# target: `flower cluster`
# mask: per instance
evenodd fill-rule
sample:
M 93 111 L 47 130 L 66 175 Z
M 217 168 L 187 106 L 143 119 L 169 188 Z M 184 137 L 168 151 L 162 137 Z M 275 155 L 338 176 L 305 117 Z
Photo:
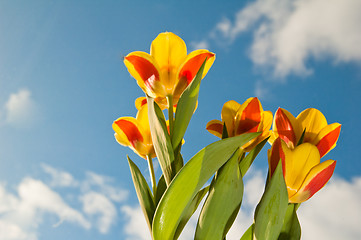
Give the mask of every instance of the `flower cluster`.
M 184 142 L 183 138 L 189 122 L 197 106 L 200 83 L 211 67 L 215 59 L 215 54 L 204 49 L 194 51 L 188 54 L 184 40 L 169 31 L 158 35 L 151 44 L 150 54 L 138 51 L 128 54 L 124 59 L 124 65 L 146 95 L 135 100 L 135 105 L 138 110 L 137 117 L 120 117 L 112 123 L 116 141 L 121 145 L 130 147 L 136 154 L 147 160 L 151 179 L 152 192 L 137 165 L 128 157 L 129 164 L 136 192 L 154 240 L 177 239 L 183 228 L 205 196 L 206 198 L 199 216 L 194 239 L 224 239 L 240 208 L 243 196 L 243 177 L 264 145 L 268 142 L 272 145 L 268 151 L 269 176 L 264 193 L 255 212 L 254 222 L 241 238 L 245 240 L 258 239 L 300 239 L 301 234 L 300 227 L 296 212 L 300 204 L 310 198 L 328 182 L 334 172 L 336 160 L 320 160 L 335 147 L 342 127 L 339 123 L 328 124 L 326 118 L 318 109 L 308 108 L 295 117 L 285 109 L 279 108 L 274 115 L 269 111 L 264 111 L 259 98 L 251 97 L 241 104 L 233 100 L 226 102 L 221 111 L 221 120 L 210 120 L 205 129 L 221 139 L 205 147 L 184 164 L 181 149 Z M 163 173 L 157 182 L 154 171 L 152 159 L 156 157 Z M 168 111 L 168 121 L 164 115 L 163 110 Z M 207 182 L 212 178 L 211 184 L 207 186 Z

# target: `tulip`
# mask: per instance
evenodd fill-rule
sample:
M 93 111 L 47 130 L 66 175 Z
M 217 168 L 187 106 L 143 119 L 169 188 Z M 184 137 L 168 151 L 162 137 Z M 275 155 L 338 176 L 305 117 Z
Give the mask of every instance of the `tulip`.
M 242 105 L 233 100 L 226 102 L 223 107 L 221 113 L 221 117 L 222 121 L 218 120 L 212 120 L 207 124 L 206 129 L 211 133 L 218 137 L 222 138 L 223 128 L 224 124 L 225 124 L 229 138 L 235 136 L 245 133 L 256 132 L 261 132 L 261 135 L 247 143 L 242 147 L 247 151 L 249 151 L 260 142 L 269 136 L 269 130 L 271 126 L 272 122 L 272 113 L 269 111 L 264 111 L 260 102 L 256 97 L 247 99 Z
M 336 161 L 332 160 L 327 160 L 321 163 L 320 162 L 320 154 L 318 148 L 314 145 L 310 143 L 304 143 L 297 146 L 293 149 L 289 148 L 284 140 L 277 138 L 268 152 L 268 157 L 270 173 L 271 178 L 281 158 L 284 179 L 287 187 L 289 201 L 291 203 L 300 203 L 305 201 L 312 197 L 317 192 L 329 181 L 335 169 Z
M 123 117 L 119 118 L 113 122 L 112 126 L 115 133 L 115 138 L 119 144 L 130 147 L 133 151 L 143 158 L 147 159 L 147 157 L 154 157 L 155 155 L 150 129 L 149 123 L 148 112 L 147 104 L 144 104 L 139 110 L 137 114 L 136 118 L 130 117 Z
M 341 124 L 337 123 L 329 124 L 324 116 L 319 110 L 312 108 L 307 109 L 300 113 L 296 118 L 285 109 L 279 108 L 274 116 L 273 129 L 270 140 L 271 144 L 278 136 L 292 149 L 300 143 L 299 141 L 310 143 L 317 146 L 321 157 L 322 157 L 335 147 L 341 130 Z M 303 140 L 301 139 L 303 134 Z
M 155 99 L 162 109 L 170 107 L 168 106 L 176 105 L 181 95 L 186 88 L 193 80 L 196 74 L 203 63 L 206 60 L 205 66 L 202 77 L 204 77 L 212 65 L 215 59 L 215 54 L 203 49 L 194 51 L 187 55 L 187 50 L 186 45 L 180 37 L 170 32 L 165 32 L 159 34 L 154 40 L 151 45 L 150 54 L 139 51 L 133 52 L 129 54 L 124 58 L 124 62 L 129 72 L 136 80 L 138 84 L 146 94 Z M 167 101 L 166 98 L 171 98 L 171 102 Z

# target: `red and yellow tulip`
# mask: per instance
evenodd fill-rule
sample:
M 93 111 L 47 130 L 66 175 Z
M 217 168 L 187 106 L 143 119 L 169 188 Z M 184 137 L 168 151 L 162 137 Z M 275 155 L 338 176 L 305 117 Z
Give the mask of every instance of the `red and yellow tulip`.
M 225 124 L 228 133 L 228 137 L 236 136 L 244 133 L 257 132 L 262 132 L 262 134 L 242 147 L 247 151 L 250 151 L 253 147 L 263 140 L 269 136 L 269 130 L 271 126 L 272 122 L 272 113 L 269 111 L 264 111 L 260 102 L 256 97 L 247 99 L 242 105 L 233 100 L 226 102 L 223 107 L 221 113 L 221 117 L 222 121 L 218 120 L 212 120 L 207 124 L 206 129 L 211 133 L 218 137 L 222 138 L 223 126 Z
M 155 155 L 150 129 L 149 123 L 148 112 L 147 104 L 144 104 L 139 110 L 137 114 L 136 118 L 130 117 L 123 117 L 119 118 L 113 122 L 112 126 L 115 133 L 115 138 L 119 144 L 130 147 L 133 151 L 143 158 L 147 159 L 147 156 L 154 157 Z
M 321 158 L 332 149 L 335 147 L 341 130 L 341 124 L 338 123 L 328 124 L 326 119 L 320 111 L 314 108 L 307 109 L 300 113 L 296 118 L 285 109 L 279 108 L 274 116 L 273 129 L 270 140 L 271 144 L 278 137 L 285 141 L 289 148 L 293 149 L 298 144 L 303 133 L 304 130 L 305 132 L 303 139 L 303 143 L 307 142 L 314 145 L 318 148 Z
M 289 148 L 284 140 L 277 138 L 274 142 L 271 149 L 268 151 L 268 155 L 270 174 L 272 176 L 281 158 L 284 178 L 287 188 L 289 200 L 290 203 L 300 203 L 309 199 L 327 183 L 331 177 L 335 169 L 336 161 L 332 160 L 327 160 L 321 163 L 320 162 L 320 154 L 318 148 L 314 145 L 310 143 L 304 143 L 297 146 L 293 149 Z
M 172 97 L 174 106 L 176 105 L 179 98 L 185 89 L 193 80 L 196 74 L 204 61 L 206 60 L 206 62 L 202 77 L 205 76 L 215 60 L 215 54 L 203 49 L 194 51 L 187 55 L 187 50 L 185 42 L 178 36 L 170 32 L 165 32 L 159 34 L 154 40 L 151 45 L 150 54 L 144 52 L 138 51 L 130 53 L 124 58 L 124 62 L 130 73 L 136 80 L 138 84 L 146 94 L 153 98 L 158 99 L 157 101 L 161 108 L 169 107 L 160 105 L 163 103 L 167 104 L 165 98 L 168 97 Z

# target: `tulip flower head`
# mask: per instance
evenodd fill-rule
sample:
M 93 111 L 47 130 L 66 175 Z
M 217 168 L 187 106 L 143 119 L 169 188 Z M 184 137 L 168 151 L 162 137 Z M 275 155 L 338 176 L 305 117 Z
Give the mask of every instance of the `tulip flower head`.
M 274 142 L 271 149 L 268 151 L 268 155 L 270 174 L 272 176 L 281 158 L 284 178 L 287 188 L 289 200 L 290 203 L 300 203 L 309 199 L 327 183 L 331 177 L 335 169 L 336 161 L 332 160 L 327 160 L 320 163 L 320 154 L 317 147 L 310 143 L 304 143 L 299 145 L 293 149 L 288 148 L 286 142 L 280 138 L 277 138 Z
M 155 155 L 153 144 L 151 137 L 149 122 L 147 104 L 142 105 L 137 114 L 136 118 L 130 117 L 123 117 L 119 118 L 113 122 L 112 126 L 115 133 L 115 138 L 119 144 L 130 147 L 133 151 L 143 158 L 145 158 L 148 156 L 154 157 Z
M 269 130 L 271 126 L 272 122 L 272 113 L 269 111 L 264 111 L 260 102 L 256 97 L 247 99 L 242 105 L 233 100 L 229 101 L 225 103 L 222 109 L 221 116 L 222 121 L 218 120 L 212 120 L 207 124 L 206 129 L 211 133 L 218 137 L 222 138 L 223 126 L 225 124 L 229 138 L 230 137 L 236 136 L 244 133 L 257 132 L 262 132 L 262 134 L 255 139 L 254 139 L 242 147 L 247 151 L 251 150 L 257 144 L 269 136 Z
M 332 149 L 335 147 L 341 130 L 341 124 L 338 123 L 328 124 L 326 119 L 320 111 L 314 108 L 307 109 L 300 113 L 296 118 L 285 109 L 279 108 L 274 116 L 273 129 L 270 140 L 271 144 L 276 138 L 280 137 L 291 149 L 295 148 L 301 139 L 302 143 L 310 143 L 317 146 L 321 158 Z M 303 134 L 303 141 L 301 138 Z
M 158 104 L 161 103 L 165 103 L 165 98 L 171 96 L 173 100 L 173 105 L 177 104 L 179 98 L 185 89 L 193 80 L 196 74 L 203 63 L 206 59 L 206 62 L 202 77 L 204 77 L 212 65 L 215 59 L 215 54 L 203 49 L 194 51 L 188 54 L 185 42 L 178 36 L 170 32 L 159 33 L 156 39 L 155 38 L 151 45 L 150 54 L 144 52 L 138 51 L 130 53 L 124 58 L 124 62 L 130 73 L 137 81 L 138 84 L 146 94 L 153 98 L 157 99 Z M 160 104 L 161 109 L 165 107 Z

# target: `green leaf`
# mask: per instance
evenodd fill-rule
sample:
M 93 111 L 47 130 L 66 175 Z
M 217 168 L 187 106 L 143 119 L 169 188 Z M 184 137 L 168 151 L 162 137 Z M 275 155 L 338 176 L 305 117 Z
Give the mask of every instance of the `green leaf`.
M 154 148 L 166 182 L 168 186 L 175 174 L 172 169 L 172 165 L 174 160 L 174 154 L 170 138 L 168 133 L 166 124 L 163 112 L 155 102 L 154 99 L 147 96 L 148 110 L 149 120 L 152 139 Z
M 254 230 L 254 224 L 252 224 L 243 235 L 240 240 L 253 240 Z
M 139 169 L 133 161 L 128 157 L 128 161 L 134 185 L 139 202 L 144 214 L 146 218 L 147 223 L 150 230 L 151 232 L 152 227 L 153 226 L 151 226 L 155 209 L 155 206 L 153 196 L 149 187 L 144 177 L 141 173 Z
M 176 111 L 175 116 L 173 132 L 172 137 L 172 141 L 173 146 L 178 146 L 181 142 L 183 138 L 186 131 L 188 125 L 196 107 L 198 99 L 200 84 L 206 60 L 205 60 L 191 83 L 188 86 L 182 94 L 178 102 Z
M 280 161 L 270 181 L 267 186 L 259 204 L 258 204 L 255 215 L 255 223 L 254 236 L 256 240 L 276 240 L 280 234 L 283 224 L 284 219 L 288 205 L 288 195 L 286 186 L 283 175 L 281 161 Z
M 297 146 L 303 143 L 306 130 L 306 127 L 303 131 L 303 132 L 296 146 Z
M 167 187 L 164 177 L 164 175 L 162 175 L 159 180 L 158 182 L 157 189 L 155 196 L 155 205 L 157 206 L 166 189 L 167 189 Z
M 256 157 L 261 150 L 264 146 L 265 144 L 268 140 L 268 138 L 266 138 L 251 150 L 247 155 L 247 156 L 240 161 L 239 166 L 241 170 L 242 176 L 245 176 L 246 173 Z
M 186 224 L 198 207 L 200 203 L 209 190 L 209 185 L 198 192 L 197 194 L 193 199 L 191 203 L 184 214 L 177 228 L 174 239 L 177 239 L 181 233 Z
M 228 138 L 228 131 L 225 123 L 223 124 L 222 133 L 222 139 Z
M 180 152 L 182 145 L 183 144 L 179 144 L 177 148 L 176 148 L 174 152 L 175 158 L 173 165 L 172 165 L 175 173 L 179 172 L 182 167 L 184 166 L 184 163 L 183 158 Z
M 217 172 L 210 190 L 199 217 L 195 235 L 195 239 L 223 239 L 233 223 L 241 205 L 243 194 L 243 185 L 242 176 L 238 164 L 238 160 L 242 152 L 239 148 L 233 155 Z
M 301 236 L 301 227 L 297 216 L 296 209 L 297 208 L 296 204 L 290 203 L 288 206 L 284 220 L 283 226 L 280 234 L 278 240 L 300 240 Z
M 176 230 L 183 216 L 187 210 L 192 200 L 198 192 L 212 175 L 231 157 L 236 149 L 259 135 L 259 133 L 248 133 L 235 137 L 224 139 L 211 144 L 201 150 L 191 159 L 186 163 L 182 169 L 176 176 L 164 194 L 157 208 L 153 221 L 153 236 L 154 240 L 174 239 Z

